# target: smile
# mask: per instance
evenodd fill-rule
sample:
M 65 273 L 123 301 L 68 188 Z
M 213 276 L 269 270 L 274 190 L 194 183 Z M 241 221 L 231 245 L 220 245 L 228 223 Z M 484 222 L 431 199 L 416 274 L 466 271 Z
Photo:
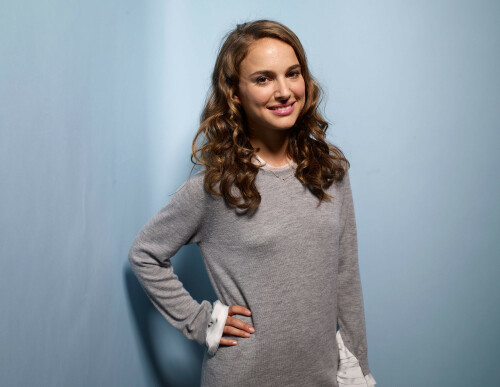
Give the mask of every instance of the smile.
M 278 105 L 273 106 L 268 108 L 273 114 L 281 116 L 288 115 L 292 113 L 294 109 L 295 100 L 294 102 L 286 104 Z

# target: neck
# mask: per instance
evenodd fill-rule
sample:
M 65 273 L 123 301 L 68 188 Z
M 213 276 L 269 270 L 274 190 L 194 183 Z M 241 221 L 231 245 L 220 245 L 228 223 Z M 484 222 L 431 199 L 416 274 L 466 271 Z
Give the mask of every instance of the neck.
M 254 148 L 259 149 L 257 153 L 265 162 L 271 166 L 281 166 L 287 164 L 291 157 L 288 155 L 289 131 L 287 130 L 280 131 L 274 130 L 270 130 L 258 136 L 251 133 L 250 142 Z

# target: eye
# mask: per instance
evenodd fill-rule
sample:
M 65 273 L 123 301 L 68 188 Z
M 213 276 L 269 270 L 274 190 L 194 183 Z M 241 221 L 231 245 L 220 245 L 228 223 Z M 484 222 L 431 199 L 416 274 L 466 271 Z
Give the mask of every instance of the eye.
M 255 82 L 258 84 L 265 84 L 269 79 L 267 77 L 263 76 L 258 76 L 260 77 L 256 78 Z
M 292 71 L 287 75 L 291 78 L 298 78 L 300 75 L 302 73 L 298 70 L 294 70 Z

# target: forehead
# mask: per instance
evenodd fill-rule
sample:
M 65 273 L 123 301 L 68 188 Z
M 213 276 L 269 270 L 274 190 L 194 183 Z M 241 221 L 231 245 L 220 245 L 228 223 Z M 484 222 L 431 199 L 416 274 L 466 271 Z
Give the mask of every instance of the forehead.
M 249 48 L 247 54 L 241 63 L 240 67 L 240 71 L 242 74 L 249 73 L 260 70 L 273 70 L 278 71 L 299 63 L 294 50 L 290 45 L 280 40 L 272 38 L 262 38 L 252 43 Z

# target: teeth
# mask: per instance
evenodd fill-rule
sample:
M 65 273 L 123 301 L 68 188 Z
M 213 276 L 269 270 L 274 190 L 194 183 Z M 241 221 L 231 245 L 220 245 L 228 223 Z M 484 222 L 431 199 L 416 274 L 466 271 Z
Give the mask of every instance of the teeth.
M 289 109 L 291 105 L 287 105 L 289 106 L 282 107 L 272 108 L 272 110 L 285 110 Z

